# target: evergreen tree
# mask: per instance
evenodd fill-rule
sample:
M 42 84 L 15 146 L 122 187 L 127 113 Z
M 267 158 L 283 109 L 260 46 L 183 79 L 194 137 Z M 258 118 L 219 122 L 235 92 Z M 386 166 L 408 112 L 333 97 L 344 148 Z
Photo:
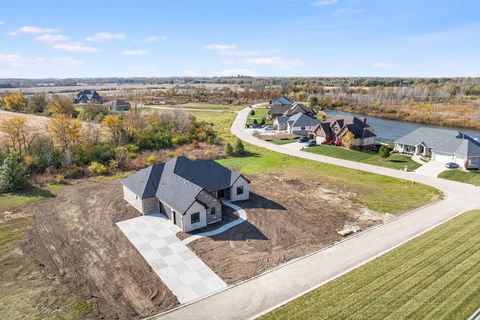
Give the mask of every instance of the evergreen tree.
M 239 139 L 237 139 L 234 147 L 235 154 L 240 155 L 244 153 L 245 149 L 243 144 L 241 140 Z
M 228 155 L 232 155 L 233 153 L 233 148 L 231 144 L 229 143 L 228 142 L 225 146 L 225 153 Z
M 0 191 L 5 192 L 18 190 L 24 188 L 26 184 L 26 169 L 22 161 L 18 156 L 14 155 L 9 155 L 4 161 L 2 166 L 0 166 Z

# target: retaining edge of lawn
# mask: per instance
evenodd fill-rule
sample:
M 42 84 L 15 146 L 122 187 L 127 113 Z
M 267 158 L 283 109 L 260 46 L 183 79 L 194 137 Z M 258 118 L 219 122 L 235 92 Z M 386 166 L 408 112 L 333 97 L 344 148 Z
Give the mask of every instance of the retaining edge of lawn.
M 295 258 L 268 269 L 257 275 L 234 284 L 229 285 L 222 289 L 203 297 L 161 312 L 154 315 L 143 318 L 145 320 L 154 319 L 163 315 L 174 312 L 178 310 L 215 295 L 241 285 L 242 284 L 250 281 L 296 262 L 307 258 L 311 256 L 331 248 L 344 242 L 352 240 L 359 236 L 395 221 L 401 218 L 438 203 L 446 199 L 445 193 L 442 193 L 442 198 L 426 205 L 419 207 L 394 217 L 385 222 L 381 223 L 370 228 L 347 237 L 318 250 L 312 252 L 300 257 Z M 344 275 L 385 254 L 410 241 L 457 217 L 466 212 L 461 212 L 439 223 L 432 226 L 416 235 L 368 259 L 337 275 L 332 278 L 306 290 L 301 293 L 282 302 L 268 309 L 247 319 L 256 319 L 265 314 L 298 298 Z

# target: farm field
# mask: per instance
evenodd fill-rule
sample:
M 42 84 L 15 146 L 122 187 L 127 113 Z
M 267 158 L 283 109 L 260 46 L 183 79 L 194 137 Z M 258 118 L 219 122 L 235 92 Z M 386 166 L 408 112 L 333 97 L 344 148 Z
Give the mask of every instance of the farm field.
M 447 170 L 442 172 L 437 176 L 440 178 L 471 184 L 478 186 L 480 186 L 480 170 L 471 171 L 455 170 Z
M 260 318 L 263 319 L 412 319 L 466 319 L 478 309 L 480 297 L 480 266 L 478 262 L 480 258 L 480 210 L 475 210 L 464 214 L 450 221 L 359 268 L 279 308 Z
M 207 110 L 230 111 L 237 111 L 242 109 L 246 106 L 230 105 L 211 104 L 203 103 L 185 103 L 187 104 L 171 105 L 146 105 L 146 108 L 157 109 L 183 109 L 181 108 L 190 109 Z
M 393 154 L 386 160 L 382 159 L 378 153 L 369 151 L 349 150 L 341 147 L 326 145 L 317 145 L 317 146 L 306 148 L 304 151 L 342 159 L 365 163 L 395 169 L 404 169 L 405 165 L 410 170 L 414 170 L 420 167 L 421 165 L 411 159 L 411 157 L 405 155 Z

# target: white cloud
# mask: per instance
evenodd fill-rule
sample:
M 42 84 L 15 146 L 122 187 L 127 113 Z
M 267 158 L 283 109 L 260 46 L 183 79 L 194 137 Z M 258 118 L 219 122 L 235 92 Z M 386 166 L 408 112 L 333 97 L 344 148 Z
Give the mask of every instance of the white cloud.
M 88 41 L 93 42 L 103 42 L 115 40 L 122 40 L 126 38 L 125 34 L 121 33 L 120 33 L 101 32 L 103 33 L 98 33 L 94 35 L 84 38 Z
M 82 64 L 83 62 L 79 60 L 70 58 L 49 58 L 41 57 L 29 58 L 23 57 L 17 54 L 10 54 L 6 55 L 0 55 L 0 64 L 6 65 L 12 67 L 21 67 L 44 66 L 59 66 L 57 65 L 66 66 L 72 66 Z
M 229 69 L 227 70 L 223 70 L 217 73 L 216 72 L 216 76 L 220 76 L 218 77 L 225 76 L 236 76 L 240 75 L 245 76 L 255 76 L 255 74 L 253 71 L 246 69 Z
M 386 62 L 378 62 L 376 63 L 372 63 L 373 67 L 378 68 L 383 68 L 383 69 L 387 68 L 391 68 L 395 66 L 394 64 Z
M 91 47 L 82 45 L 81 43 L 71 43 L 69 44 L 57 44 L 53 46 L 54 49 L 64 51 L 70 52 L 85 53 L 89 53 L 99 51 L 95 48 Z
M 168 38 L 167 36 L 163 35 L 161 36 L 150 36 L 142 40 L 141 41 L 141 42 L 146 43 L 154 43 L 167 40 Z
M 296 66 L 300 66 L 305 64 L 306 63 L 302 60 L 298 59 L 289 59 L 278 57 L 266 57 L 262 58 L 245 58 L 242 62 L 248 65 L 272 65 L 279 68 L 284 69 L 288 69 Z
M 332 14 L 333 16 L 344 15 L 349 15 L 358 14 L 364 12 L 364 10 L 362 9 L 346 9 L 342 8 L 344 9 L 339 9 L 333 12 Z
M 232 50 L 236 48 L 236 46 L 235 45 L 217 44 L 208 44 L 210 45 L 206 45 L 202 48 L 209 50 L 221 51 L 226 50 Z
M 68 41 L 70 39 L 68 36 L 60 34 L 53 35 L 51 34 L 45 34 L 36 37 L 35 40 L 36 41 L 48 43 L 52 43 Z
M 44 28 L 29 26 L 22 26 L 22 27 L 15 31 L 9 32 L 8 34 L 12 36 L 23 34 L 43 34 L 58 33 L 62 31 L 60 29 L 48 28 Z
M 0 20 L 0 26 L 5 24 L 4 21 Z
M 185 76 L 190 77 L 194 77 L 198 76 L 198 73 L 196 71 L 192 70 L 185 71 Z
M 146 54 L 148 52 L 145 50 L 125 50 L 120 53 L 120 54 L 128 56 L 142 56 Z
M 330 5 L 334 4 L 338 2 L 337 0 L 318 0 L 320 1 L 316 1 L 312 3 L 312 5 L 317 6 L 321 6 Z

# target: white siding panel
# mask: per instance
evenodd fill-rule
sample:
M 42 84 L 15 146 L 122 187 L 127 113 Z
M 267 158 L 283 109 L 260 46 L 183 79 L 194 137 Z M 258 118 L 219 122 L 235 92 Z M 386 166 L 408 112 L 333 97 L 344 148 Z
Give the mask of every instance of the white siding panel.
M 131 205 L 135 208 L 142 213 L 143 213 L 142 200 L 132 191 L 125 186 L 123 186 L 124 199 Z
M 231 201 L 235 201 L 248 200 L 249 198 L 249 185 L 248 181 L 244 178 L 243 177 L 239 177 L 232 186 L 230 192 L 230 199 Z M 243 192 L 241 195 L 237 195 L 237 187 L 240 187 L 238 186 L 243 186 Z
M 187 232 L 207 226 L 206 210 L 204 206 L 198 202 L 196 200 L 193 205 L 189 208 L 182 218 L 183 222 L 183 229 L 186 233 Z M 200 214 L 200 221 L 196 223 L 192 224 L 191 221 L 191 214 L 197 212 L 201 213 Z

